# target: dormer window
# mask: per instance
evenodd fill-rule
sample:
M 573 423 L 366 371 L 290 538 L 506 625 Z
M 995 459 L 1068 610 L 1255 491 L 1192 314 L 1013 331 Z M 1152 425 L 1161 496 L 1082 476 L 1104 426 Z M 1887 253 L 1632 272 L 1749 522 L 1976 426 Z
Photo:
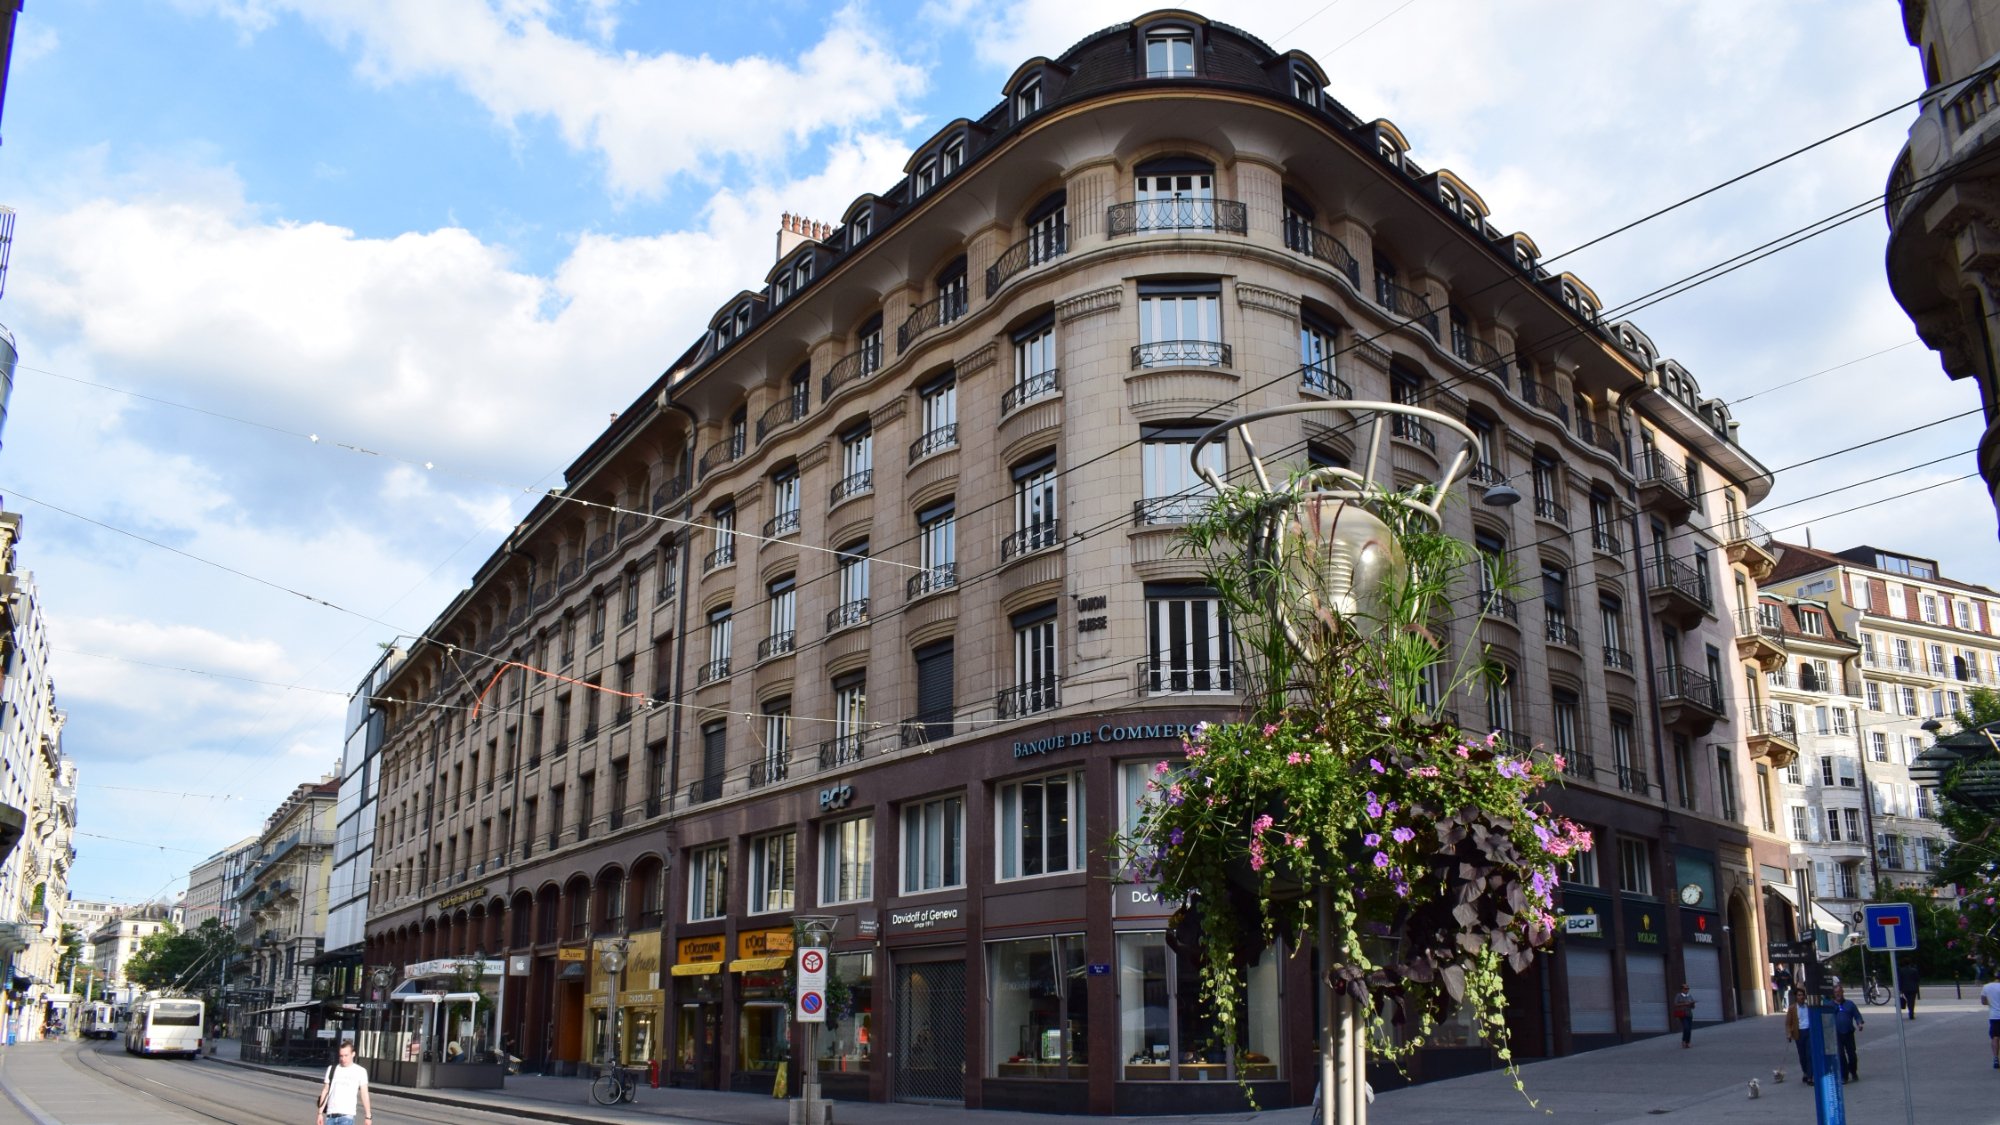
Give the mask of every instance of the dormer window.
M 1401 151 L 1394 140 L 1385 133 L 1378 133 L 1377 137 L 1378 147 L 1378 155 L 1392 166 L 1400 166 Z
M 941 176 L 948 176 L 959 170 L 964 164 L 965 147 L 963 138 L 954 138 L 945 145 L 941 156 L 940 169 Z
M 853 216 L 849 224 L 850 234 L 850 247 L 857 246 L 868 238 L 872 232 L 872 215 L 870 211 L 864 210 Z
M 792 286 L 795 291 L 802 291 L 814 278 L 814 258 L 809 255 L 798 261 L 792 272 Z
M 1037 76 L 1024 82 L 1017 91 L 1014 98 L 1015 116 L 1017 120 L 1024 119 L 1040 111 L 1043 107 L 1043 91 L 1041 78 Z
M 751 305 L 746 301 L 736 309 L 734 315 L 734 334 L 739 337 L 747 332 L 751 325 Z
M 927 193 L 936 187 L 940 179 L 939 162 L 935 156 L 926 158 L 919 166 L 914 181 L 915 193 L 920 196 Z
M 1459 200 L 1455 191 L 1447 185 L 1441 183 L 1438 188 L 1438 199 L 1446 210 L 1457 213 L 1459 209 Z
M 1320 90 L 1317 83 L 1307 71 L 1301 68 L 1294 68 L 1292 73 L 1294 97 L 1309 105 L 1318 106 Z
M 1186 78 L 1195 76 L 1194 37 L 1191 30 L 1178 27 L 1169 27 L 1149 31 L 1146 36 L 1146 78 Z

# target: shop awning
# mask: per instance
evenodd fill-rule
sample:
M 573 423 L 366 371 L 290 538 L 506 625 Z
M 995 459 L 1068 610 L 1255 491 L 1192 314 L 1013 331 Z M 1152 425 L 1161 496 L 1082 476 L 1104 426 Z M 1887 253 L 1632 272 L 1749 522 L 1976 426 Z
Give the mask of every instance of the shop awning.
M 392 1001 L 408 1003 L 456 1003 L 460 1002 L 475 1003 L 483 999 L 483 994 L 476 992 L 450 992 L 440 993 L 397 994 L 390 997 Z
M 785 969 L 791 960 L 788 955 L 736 959 L 728 963 L 728 970 L 732 973 L 779 971 Z
M 249 1014 L 253 1016 L 303 1010 L 318 1007 L 320 1002 L 310 1000 L 279 1005 L 253 1011 Z
M 557 975 L 558 980 L 580 979 L 586 976 L 586 970 L 583 962 L 570 962 L 565 964 L 563 968 Z
M 696 976 L 717 974 L 721 972 L 724 966 L 719 960 L 712 962 L 699 962 L 675 964 L 670 969 L 670 975 L 676 977 Z
M 1788 884 L 1772 882 L 1765 882 L 1764 889 L 1769 892 L 1773 893 L 1784 899 L 1796 909 L 1799 905 L 1799 899 L 1795 888 Z

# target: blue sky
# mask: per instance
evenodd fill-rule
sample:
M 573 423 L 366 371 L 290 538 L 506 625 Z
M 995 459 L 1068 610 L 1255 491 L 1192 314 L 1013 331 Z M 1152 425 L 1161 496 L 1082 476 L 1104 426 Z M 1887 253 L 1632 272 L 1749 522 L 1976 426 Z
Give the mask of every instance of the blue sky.
M 254 830 L 278 797 L 334 762 L 343 698 L 385 640 L 424 627 L 555 474 L 686 345 L 721 301 L 764 275 L 781 210 L 834 219 L 854 195 L 893 184 L 911 148 L 952 118 L 984 112 L 1015 65 L 1144 9 L 1085 0 L 733 5 L 645 4 L 598 0 L 106 0 L 31 4 L 21 20 L 0 151 L 0 199 L 21 212 L 1 318 L 20 338 L 23 361 L 0 462 L 0 492 L 28 519 L 22 555 L 46 593 L 69 751 L 83 765 L 77 894 L 131 899 L 172 892 L 192 861 Z M 1550 254 L 1917 94 L 1921 74 L 1893 8 L 1877 3 L 1486 4 L 1480 0 L 1242 0 L 1209 13 L 1320 59 L 1349 108 L 1399 123 L 1425 167 L 1451 167 L 1482 193 L 1503 230 L 1524 229 Z M 1949 384 L 1886 293 L 1880 216 L 1873 216 L 1639 314 L 1635 319 L 1713 395 L 1736 400 L 1746 446 L 1772 468 L 1976 406 L 1972 388 Z M 1613 304 L 1879 192 L 1909 120 L 1907 112 L 1567 261 Z M 1870 541 L 1937 555 L 1949 575 L 2000 585 L 1992 512 L 1975 480 L 1837 517 L 1830 512 L 1972 471 L 1968 455 L 1772 513 L 1773 527 L 1808 519 L 1820 547 Z M 1774 504 L 1974 447 L 1978 422 L 1968 418 L 1780 477 Z M 57 513 L 54 504 L 266 579 L 257 584 Z M 1784 392 L 1744 396 L 1843 364 Z M 177 410 L 89 382 L 201 408 Z

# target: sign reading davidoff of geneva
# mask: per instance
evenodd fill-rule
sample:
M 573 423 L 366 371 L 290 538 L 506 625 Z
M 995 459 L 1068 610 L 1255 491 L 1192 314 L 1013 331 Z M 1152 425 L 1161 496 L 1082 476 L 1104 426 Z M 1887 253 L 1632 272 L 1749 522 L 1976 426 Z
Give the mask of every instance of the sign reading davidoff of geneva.
M 1059 732 L 1031 741 L 1014 741 L 1013 757 L 1018 759 L 1047 754 L 1057 750 L 1096 743 L 1184 739 L 1192 728 L 1189 724 L 1157 723 L 1122 724 L 1115 722 L 1106 722 L 1094 728 L 1078 728 Z
M 955 904 L 892 910 L 887 912 L 888 929 L 892 933 L 906 933 L 936 930 L 955 930 L 963 927 L 963 909 L 961 905 Z

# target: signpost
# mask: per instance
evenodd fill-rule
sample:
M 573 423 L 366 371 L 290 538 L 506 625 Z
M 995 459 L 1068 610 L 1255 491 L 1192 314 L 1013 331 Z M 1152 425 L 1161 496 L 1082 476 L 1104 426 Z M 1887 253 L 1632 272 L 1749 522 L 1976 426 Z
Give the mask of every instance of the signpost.
M 1908 903 L 1864 904 L 1863 913 L 1867 949 L 1888 953 L 1891 966 L 1891 988 L 1899 1003 L 1901 997 L 1899 960 L 1896 953 L 1917 950 L 1917 938 L 1913 905 Z M 1896 1017 L 1905 1091 L 1906 1124 L 1914 1125 L 1913 1092 L 1909 1074 L 1907 1045 L 1903 1013 L 1899 1010 Z
M 794 962 L 796 979 L 795 994 L 795 1017 L 803 1032 L 804 1069 L 799 1098 L 790 1103 L 790 1125 L 832 1125 L 831 1105 L 821 1098 L 817 1062 L 819 1033 L 827 1021 L 827 986 L 834 928 L 838 921 L 833 916 L 795 916 Z
M 826 952 L 817 948 L 808 948 L 799 952 L 797 978 L 797 1019 L 802 1023 L 825 1023 Z

